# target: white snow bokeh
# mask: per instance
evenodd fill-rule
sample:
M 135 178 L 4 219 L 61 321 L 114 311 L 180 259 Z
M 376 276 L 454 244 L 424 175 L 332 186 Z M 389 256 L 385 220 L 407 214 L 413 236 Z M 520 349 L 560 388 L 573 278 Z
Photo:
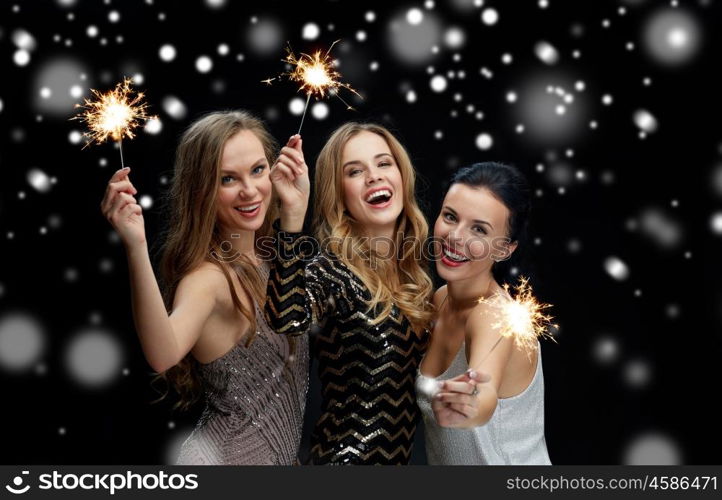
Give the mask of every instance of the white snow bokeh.
M 11 373 L 23 372 L 34 367 L 39 361 L 46 349 L 46 336 L 43 328 L 38 320 L 28 314 L 15 312 L 4 314 L 0 319 L 0 368 Z
M 413 9 L 399 13 L 390 20 L 387 30 L 387 39 L 389 50 L 399 61 L 411 65 L 421 65 L 427 63 L 435 57 L 434 48 L 438 48 L 442 41 L 442 26 L 436 15 L 431 12 L 422 12 L 418 9 Z
M 41 65 L 38 69 L 34 79 L 33 106 L 36 111 L 41 113 L 59 117 L 69 116 L 75 112 L 75 104 L 80 103 L 83 95 L 88 96 L 87 88 L 92 84 L 87 80 L 88 71 L 84 64 L 74 59 L 66 57 L 60 57 L 49 60 Z
M 108 331 L 97 328 L 91 328 L 79 332 L 73 336 L 65 351 L 65 366 L 72 379 L 82 386 L 88 388 L 100 388 L 108 385 L 121 375 L 123 354 L 119 341 Z
M 664 8 L 651 15 L 644 26 L 642 35 L 644 48 L 649 56 L 658 63 L 668 66 L 679 66 L 690 62 L 698 52 L 702 43 L 702 29 L 700 23 L 690 12 L 677 8 Z

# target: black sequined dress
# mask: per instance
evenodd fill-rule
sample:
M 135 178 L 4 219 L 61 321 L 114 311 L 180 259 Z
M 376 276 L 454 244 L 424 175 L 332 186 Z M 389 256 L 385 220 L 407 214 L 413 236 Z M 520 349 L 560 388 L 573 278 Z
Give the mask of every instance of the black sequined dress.
M 416 372 L 428 340 L 428 332 L 419 335 L 413 330 L 409 321 L 394 306 L 391 316 L 376 326 L 370 324 L 379 310 L 366 313 L 366 301 L 372 297 L 361 280 L 333 255 L 324 252 L 317 253 L 314 239 L 299 233 L 278 232 L 280 250 L 271 267 L 266 306 L 267 319 L 273 330 L 280 334 L 301 335 L 313 330 L 313 350 L 317 358 L 322 390 L 322 411 L 311 438 L 311 460 L 315 464 L 408 464 L 419 414 L 414 387 Z

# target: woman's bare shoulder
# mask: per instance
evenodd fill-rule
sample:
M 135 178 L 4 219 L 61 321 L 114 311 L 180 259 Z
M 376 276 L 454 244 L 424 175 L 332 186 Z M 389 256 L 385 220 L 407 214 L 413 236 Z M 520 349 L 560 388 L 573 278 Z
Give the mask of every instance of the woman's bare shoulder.
M 183 277 L 183 280 L 188 280 L 199 283 L 217 284 L 222 281 L 225 282 L 225 277 L 221 268 L 217 265 L 208 261 L 204 261 L 196 266 Z
M 212 296 L 216 298 L 220 298 L 228 291 L 227 281 L 223 272 L 218 265 L 210 262 L 202 262 L 183 276 L 178 285 L 178 292 L 189 292 L 195 295 L 201 293 Z
M 466 328 L 467 332 L 489 332 L 495 329 L 495 325 L 498 325 L 504 313 L 504 306 L 512 299 L 505 289 L 497 285 L 492 294 L 488 297 L 478 302 L 471 311 L 466 322 Z

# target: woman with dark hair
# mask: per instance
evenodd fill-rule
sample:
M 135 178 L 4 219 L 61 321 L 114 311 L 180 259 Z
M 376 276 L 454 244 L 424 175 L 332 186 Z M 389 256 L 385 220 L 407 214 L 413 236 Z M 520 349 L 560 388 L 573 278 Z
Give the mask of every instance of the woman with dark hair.
M 278 211 L 272 192 L 272 179 L 291 187 L 278 194 L 287 209 L 306 204 L 308 185 L 307 169 L 302 159 L 300 136 L 293 136 L 282 150 L 278 163 L 295 162 L 293 176 L 283 167 L 271 173 L 270 166 L 277 154 L 277 145 L 263 123 L 245 111 L 212 112 L 192 124 L 182 136 L 178 149 L 169 200 L 170 220 L 161 263 L 163 294 L 155 277 L 148 252 L 142 210 L 133 195 L 137 192 L 129 178 L 130 168 L 117 171 L 109 182 L 100 208 L 121 237 L 128 257 L 134 321 L 147 362 L 180 393 L 180 407 L 187 407 L 203 396 L 206 407 L 192 434 L 182 446 L 178 464 L 266 464 L 289 465 L 295 462 L 300 439 L 308 380 L 308 347 L 306 338 L 290 339 L 273 333 L 262 314 L 269 269 L 259 256 L 258 239 L 270 234 L 271 224 Z M 281 211 L 281 220 L 288 220 L 287 214 Z
M 508 297 L 502 284 L 504 277 L 497 268 L 500 263 L 508 260 L 523 240 L 530 208 L 529 189 L 525 178 L 516 168 L 498 163 L 478 163 L 460 170 L 453 176 L 434 227 L 438 275 L 448 283 L 436 292 L 433 300 L 437 313 L 428 349 L 419 369 L 417 380 L 418 403 L 424 416 L 427 453 L 429 464 L 468 465 L 481 464 L 550 465 L 544 435 L 544 387 L 540 348 L 531 353 L 515 348 L 511 338 L 501 338 L 495 324 L 498 320 L 495 301 Z M 439 383 L 439 391 L 434 394 L 426 389 Z M 484 375 L 476 373 L 469 367 L 483 369 Z

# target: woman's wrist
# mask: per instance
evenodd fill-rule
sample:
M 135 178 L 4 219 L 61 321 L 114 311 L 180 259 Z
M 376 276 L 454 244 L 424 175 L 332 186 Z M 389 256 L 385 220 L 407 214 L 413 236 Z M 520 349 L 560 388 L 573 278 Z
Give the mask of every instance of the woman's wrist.
M 288 212 L 282 211 L 280 215 L 280 229 L 285 232 L 294 233 L 302 232 L 305 215 L 305 210 L 299 211 L 294 210 L 293 212 Z
M 132 259 L 140 257 L 148 256 L 148 249 L 146 240 L 145 240 L 126 245 L 125 248 L 128 259 Z

